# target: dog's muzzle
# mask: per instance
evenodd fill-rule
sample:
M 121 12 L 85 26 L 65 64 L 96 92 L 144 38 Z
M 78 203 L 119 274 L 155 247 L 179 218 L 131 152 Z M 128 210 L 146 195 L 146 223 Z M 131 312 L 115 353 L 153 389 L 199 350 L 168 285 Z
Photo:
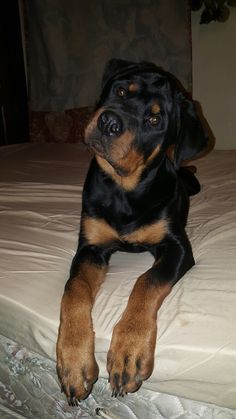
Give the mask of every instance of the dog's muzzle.
M 123 126 L 122 121 L 120 117 L 112 111 L 105 111 L 100 114 L 100 115 L 97 122 L 97 126 L 99 130 L 102 134 L 103 135 L 107 137 L 117 137 L 122 134 Z

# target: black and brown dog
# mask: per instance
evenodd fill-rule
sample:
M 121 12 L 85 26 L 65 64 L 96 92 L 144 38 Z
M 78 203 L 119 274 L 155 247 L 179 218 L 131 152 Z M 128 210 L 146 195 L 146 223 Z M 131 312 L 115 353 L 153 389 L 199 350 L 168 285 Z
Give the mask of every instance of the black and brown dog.
M 199 184 L 193 173 L 186 168 L 180 167 L 184 162 L 197 156 L 207 147 L 208 140 L 195 109 L 195 105 L 179 88 L 174 78 L 151 63 L 134 63 L 115 59 L 108 62 L 103 76 L 101 96 L 94 114 L 85 130 L 85 143 L 94 154 L 84 187 L 80 235 L 78 249 L 73 260 L 69 279 L 66 284 L 61 306 L 61 315 L 57 348 L 57 365 L 58 375 L 69 403 L 73 405 L 88 395 L 98 376 L 98 368 L 94 353 L 94 335 L 91 312 L 96 295 L 105 277 L 111 255 L 116 251 L 140 252 L 149 250 L 155 259 L 152 267 L 138 278 L 121 319 L 115 326 L 107 359 L 107 367 L 113 395 L 120 395 L 137 390 L 153 371 L 157 329 L 157 313 L 164 299 L 170 292 L 172 287 L 194 264 L 192 250 L 185 229 L 189 207 L 189 195 L 199 192 Z

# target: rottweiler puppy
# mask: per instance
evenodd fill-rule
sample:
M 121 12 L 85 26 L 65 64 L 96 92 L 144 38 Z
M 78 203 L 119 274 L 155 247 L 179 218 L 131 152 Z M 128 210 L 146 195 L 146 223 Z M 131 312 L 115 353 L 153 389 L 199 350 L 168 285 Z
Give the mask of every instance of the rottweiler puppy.
M 111 255 L 116 251 L 140 252 L 148 251 L 154 256 L 154 262 L 148 271 L 140 275 L 132 291 L 121 319 L 115 326 L 107 358 L 107 367 L 112 394 L 116 396 L 136 391 L 151 374 L 154 366 L 154 353 L 157 335 L 157 313 L 163 301 L 174 285 L 194 264 L 194 260 L 190 243 L 185 231 L 189 207 L 189 195 L 197 193 L 200 187 L 195 176 L 183 163 L 200 155 L 207 147 L 208 139 L 197 114 L 194 102 L 189 99 L 172 76 L 152 63 L 136 63 L 113 59 L 106 65 L 102 81 L 102 92 L 94 113 L 85 130 L 84 142 L 94 155 L 87 176 L 84 187 L 79 242 L 61 303 L 61 313 L 57 349 L 57 372 L 64 391 L 70 404 L 75 405 L 89 394 L 99 372 L 94 353 L 94 334 L 91 313 L 96 295 L 105 277 Z

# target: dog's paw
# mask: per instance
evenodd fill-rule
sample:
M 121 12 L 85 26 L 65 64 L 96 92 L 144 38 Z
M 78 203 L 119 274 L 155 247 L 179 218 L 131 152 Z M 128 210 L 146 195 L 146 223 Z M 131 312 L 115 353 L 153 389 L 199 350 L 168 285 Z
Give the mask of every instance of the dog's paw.
M 67 338 L 66 342 L 62 337 L 59 336 L 57 347 L 57 371 L 61 386 L 62 392 L 64 392 L 67 398 L 69 405 L 75 406 L 80 401 L 86 398 L 92 390 L 93 385 L 96 381 L 98 377 L 99 369 L 95 359 L 94 353 L 91 349 L 93 346 L 93 341 L 91 341 L 92 336 L 87 336 L 76 342 L 69 342 Z
M 124 396 L 124 394 L 138 390 L 144 380 L 145 380 L 152 374 L 154 363 L 154 354 L 156 339 L 156 323 L 153 319 L 146 322 L 137 322 L 126 320 L 121 320 L 115 327 L 114 329 L 111 343 L 107 358 L 107 368 L 109 375 L 109 379 L 113 396 Z
M 59 358 L 57 365 L 57 371 L 61 384 L 61 389 L 65 394 L 70 405 L 77 405 L 79 401 L 85 399 L 90 393 L 92 389 L 93 383 L 97 380 L 98 376 L 98 366 L 94 358 L 86 361 L 88 362 L 82 363 L 76 355 L 70 357 L 70 360 L 65 361 L 66 356 L 63 360 Z

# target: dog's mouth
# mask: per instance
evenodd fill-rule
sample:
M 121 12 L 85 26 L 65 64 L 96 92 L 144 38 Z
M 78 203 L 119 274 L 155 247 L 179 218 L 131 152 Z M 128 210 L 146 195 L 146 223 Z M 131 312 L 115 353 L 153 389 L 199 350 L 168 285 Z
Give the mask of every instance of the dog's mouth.
M 94 135 L 90 136 L 92 137 L 86 137 L 85 135 L 84 141 L 83 141 L 86 146 L 90 152 L 94 155 L 97 155 L 102 158 L 108 161 L 109 159 L 109 152 L 108 147 L 100 136 Z
M 109 134 L 108 130 L 115 127 L 112 124 L 111 127 L 105 127 L 102 131 L 98 121 L 99 117 L 104 117 L 104 109 L 99 109 L 95 114 L 87 126 L 85 130 L 84 142 L 91 153 L 106 161 L 116 173 L 118 175 L 122 177 L 127 177 L 133 173 L 139 164 L 140 156 L 134 149 L 135 132 L 127 129 L 114 134 L 113 131 Z M 111 111 L 111 116 L 108 114 L 114 124 L 113 118 L 121 127 L 122 123 L 118 119 L 117 115 L 114 116 Z
M 114 169 L 117 174 L 118 175 L 122 177 L 126 177 L 130 175 L 130 171 L 124 168 L 111 158 L 110 153 L 105 150 L 104 146 L 100 143 L 92 143 L 94 144 L 89 144 L 88 147 L 91 152 L 97 156 L 103 159 L 108 163 L 109 163 L 112 168 Z
M 85 142 L 86 145 L 90 151 L 94 154 L 99 156 L 103 158 L 105 158 L 106 153 L 104 147 L 101 142 L 89 142 L 87 143 Z

